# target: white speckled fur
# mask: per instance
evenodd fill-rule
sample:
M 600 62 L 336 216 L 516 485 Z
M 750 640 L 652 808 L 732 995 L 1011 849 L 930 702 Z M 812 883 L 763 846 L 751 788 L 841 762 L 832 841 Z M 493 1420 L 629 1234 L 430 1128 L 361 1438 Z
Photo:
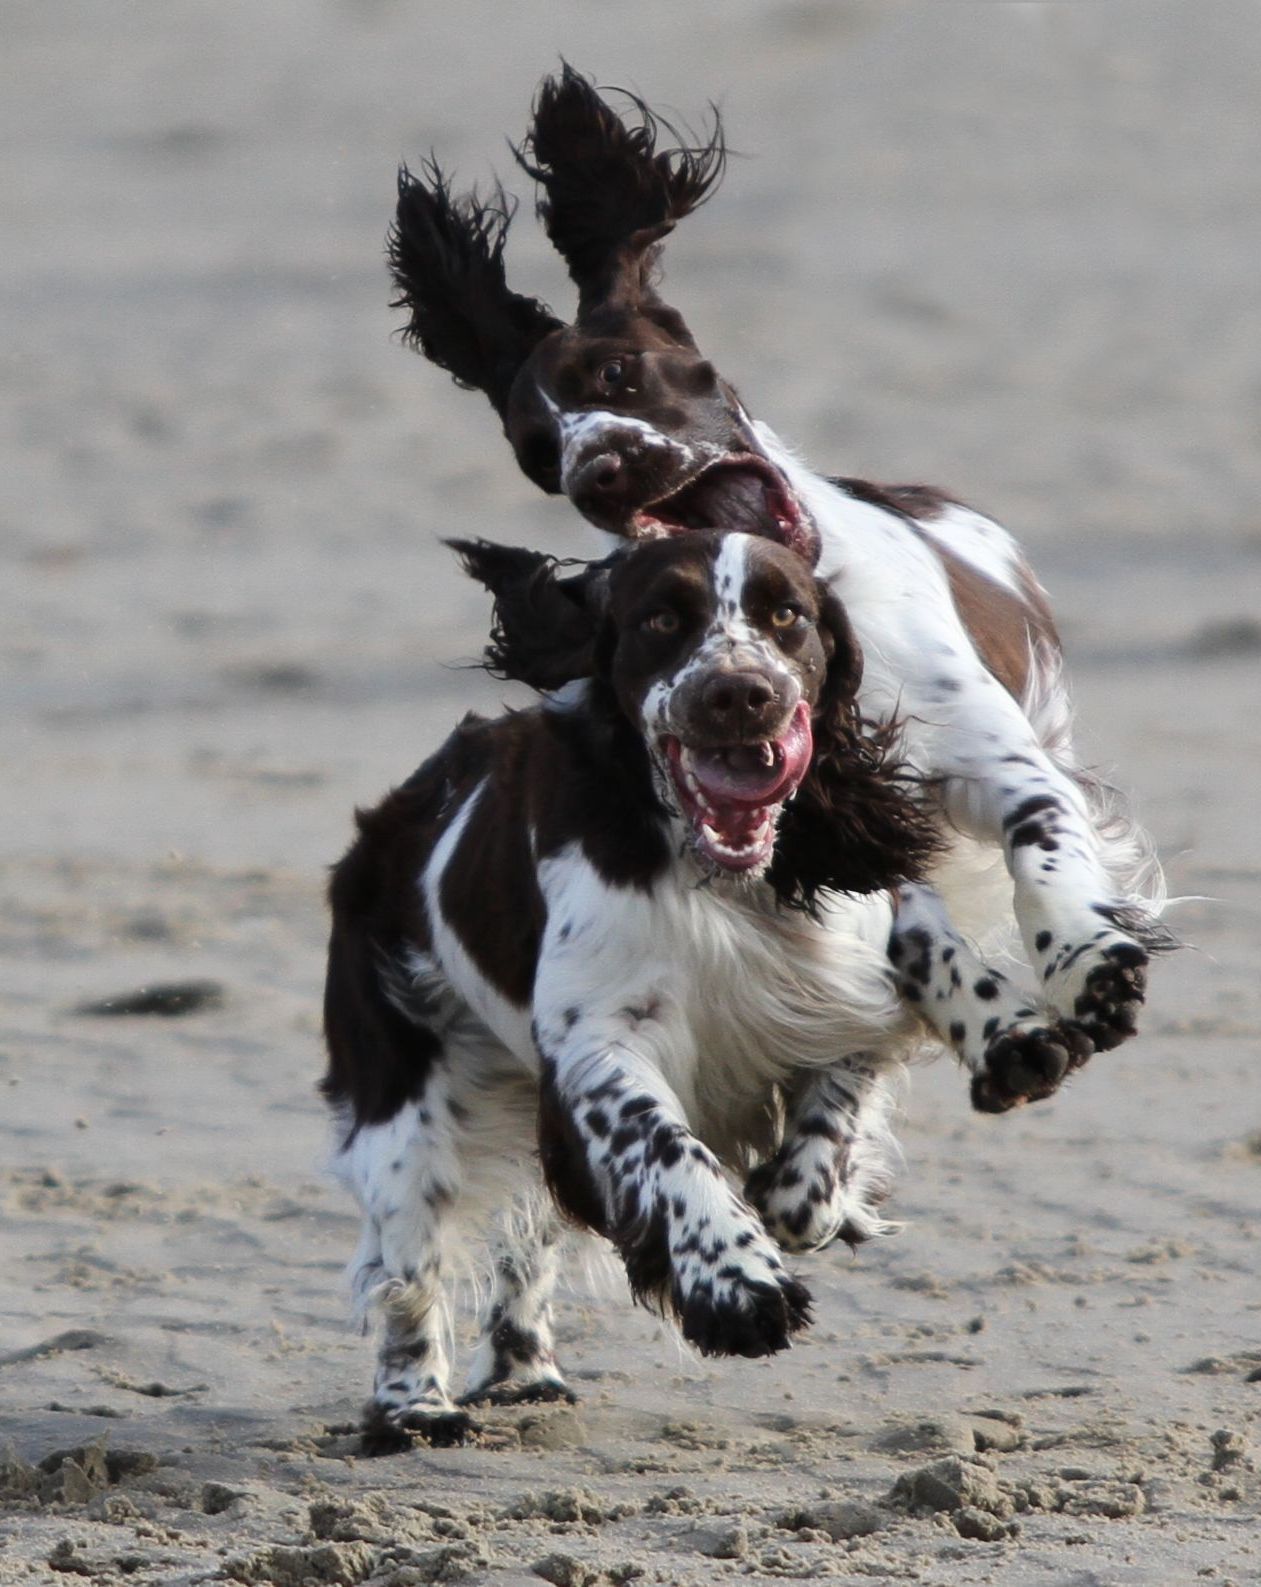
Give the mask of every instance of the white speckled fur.
M 1038 977 L 1041 996 L 1059 1016 L 1071 1019 L 1087 976 L 1110 946 L 1130 940 L 1122 930 L 1102 931 L 1097 905 L 1159 910 L 1162 894 L 1151 852 L 1135 825 L 1108 812 L 1073 764 L 1068 728 L 1072 713 L 1056 656 L 1037 648 L 1026 702 L 1016 701 L 981 662 L 951 597 L 944 567 L 927 536 L 947 538 L 929 522 L 917 528 L 893 513 L 855 498 L 802 465 L 765 425 L 756 425 L 759 441 L 810 510 L 823 536 L 818 572 L 840 593 L 865 658 L 860 703 L 872 719 L 901 719 L 905 757 L 925 774 L 940 779 L 946 812 L 959 831 L 986 844 L 1003 844 L 1014 883 L 1014 911 L 1028 959 Z M 948 519 L 951 548 L 998 582 L 1009 584 L 1019 555 L 1006 533 L 973 513 Z M 1004 828 L 1025 800 L 1043 795 L 1054 797 L 1058 852 L 1051 862 L 1036 845 L 1012 847 Z M 957 862 L 940 875 L 948 906 L 966 907 L 969 877 Z M 1097 940 L 1096 949 L 1063 969 L 1064 943 L 1075 946 Z

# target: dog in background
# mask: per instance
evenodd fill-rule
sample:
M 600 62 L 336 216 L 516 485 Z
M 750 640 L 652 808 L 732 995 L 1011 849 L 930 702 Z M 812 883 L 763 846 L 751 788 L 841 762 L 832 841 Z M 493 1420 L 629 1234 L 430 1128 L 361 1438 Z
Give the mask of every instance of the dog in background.
M 932 488 L 887 487 L 814 473 L 747 409 L 655 287 L 662 238 L 712 193 L 724 169 L 724 142 L 717 116 L 709 138 L 659 148 L 661 130 L 679 136 L 632 95 L 626 120 L 569 66 L 542 85 L 518 159 L 541 189 L 540 215 L 579 292 L 572 325 L 507 286 L 503 254 L 511 207 L 501 190 L 491 202 L 455 195 L 433 160 L 418 176 L 403 169 L 389 253 L 410 342 L 462 384 L 488 395 L 523 472 L 544 491 L 564 495 L 598 529 L 621 540 L 675 539 L 718 527 L 761 536 L 797 551 L 841 597 L 866 660 L 859 702 L 865 718 L 902 721 L 906 760 L 937 788 L 942 830 L 953 839 L 930 881 L 900 889 L 895 953 L 902 992 L 968 1067 L 975 1107 L 995 1112 L 1053 1093 L 1070 1070 L 1135 1033 L 1150 953 L 1173 945 L 1159 918 L 1159 871 L 1146 837 L 1074 755 L 1060 646 L 1046 597 L 1010 536 L 995 523 Z M 976 943 L 1014 915 L 1038 990 L 1030 996 L 978 957 Z M 1008 872 L 994 888 L 995 854 Z
M 361 1309 L 378 1302 L 385 1319 L 365 1433 L 370 1448 L 396 1448 L 412 1432 L 434 1443 L 462 1441 L 470 1421 L 449 1395 L 443 1284 L 456 1232 L 494 1213 L 494 1276 L 462 1404 L 569 1397 L 553 1351 L 548 1302 L 558 1263 L 559 1214 L 613 1242 L 636 1297 L 672 1318 L 702 1352 L 756 1357 L 785 1348 L 809 1320 L 810 1295 L 780 1253 L 871 1237 L 889 1181 L 891 1077 L 918 1038 L 888 965 L 892 888 L 922 875 L 937 849 L 935 823 L 897 761 L 889 730 L 869 732 L 857 711 L 863 659 L 840 601 L 798 555 L 762 536 L 704 532 L 640 545 L 579 580 L 561 580 L 551 559 L 473 542 L 457 548 L 487 586 L 514 592 L 510 639 L 501 620 L 490 658 L 510 673 L 582 670 L 587 679 L 534 708 L 487 721 L 470 716 L 415 774 L 359 820 L 357 841 L 333 871 L 325 1023 L 329 1062 L 323 1089 L 337 1121 L 336 1168 L 364 1213 L 351 1281 Z

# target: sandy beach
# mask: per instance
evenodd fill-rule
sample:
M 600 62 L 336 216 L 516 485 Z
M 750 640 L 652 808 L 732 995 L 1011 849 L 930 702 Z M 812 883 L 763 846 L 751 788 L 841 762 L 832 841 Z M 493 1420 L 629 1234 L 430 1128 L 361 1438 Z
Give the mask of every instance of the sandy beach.
M 13 0 L 4 13 L 0 574 L 0 1583 L 593 1584 L 849 1579 L 940 1587 L 1240 1587 L 1261 1580 L 1261 851 L 1257 816 L 1261 745 L 1261 124 L 1261 12 L 1248 3 L 861 3 L 410 5 L 401 0 L 142 1 L 110 7 Z M 876 479 L 939 482 L 1007 523 L 1024 540 L 1061 616 L 1088 757 L 1129 791 L 1163 852 L 1183 952 L 1157 966 L 1142 1037 L 1092 1062 L 1058 1097 L 999 1119 L 971 1113 L 964 1077 L 946 1060 L 914 1070 L 906 1093 L 896 1238 L 801 1259 L 818 1320 L 794 1350 L 763 1363 L 702 1361 L 613 1284 L 562 1295 L 558 1337 L 579 1405 L 487 1411 L 476 1444 L 362 1460 L 354 1428 L 372 1371 L 341 1284 L 358 1220 L 324 1168 L 320 1022 L 326 869 L 349 842 L 352 811 L 407 775 L 467 708 L 497 709 L 506 692 L 466 666 L 484 641 L 487 607 L 438 542 L 460 532 L 580 555 L 594 547 L 577 515 L 518 474 L 491 410 L 399 345 L 382 255 L 397 162 L 438 150 L 464 183 L 499 172 L 524 200 L 509 247 L 513 283 L 569 314 L 573 300 L 509 158 L 537 81 L 562 58 L 696 121 L 718 100 L 737 154 L 721 194 L 670 240 L 666 293 L 750 406 L 822 468 Z M 137 987 L 204 983 L 204 1004 L 180 1015 L 83 1011 Z

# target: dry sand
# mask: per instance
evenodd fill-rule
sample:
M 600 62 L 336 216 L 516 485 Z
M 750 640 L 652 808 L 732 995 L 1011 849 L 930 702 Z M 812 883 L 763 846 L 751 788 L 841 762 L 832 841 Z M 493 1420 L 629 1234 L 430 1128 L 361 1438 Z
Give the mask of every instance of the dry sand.
M 552 4 L 145 0 L 111 6 L 11 0 L 4 12 L 3 474 L 0 1089 L 2 1582 L 604 1582 L 848 1577 L 929 1584 L 1245 1584 L 1261 1580 L 1261 1374 L 1258 820 L 1261 480 L 1258 450 L 1261 14 L 1253 4 Z M 381 250 L 395 161 L 438 147 L 466 178 L 500 167 L 536 80 L 561 56 L 691 114 L 719 96 L 738 150 L 724 194 L 671 244 L 671 295 L 755 410 L 835 470 L 945 483 L 1009 521 L 1028 542 L 1062 614 L 1091 754 L 1133 789 L 1169 860 L 1179 928 L 1198 947 L 1159 968 L 1143 1039 L 1093 1063 L 1060 1098 L 1000 1120 L 971 1115 L 962 1078 L 944 1061 L 913 1076 L 896 1240 L 801 1262 L 819 1296 L 817 1327 L 791 1355 L 758 1365 L 699 1362 L 618 1294 L 566 1298 L 559 1326 L 579 1408 L 489 1413 L 481 1446 L 358 1461 L 349 1435 L 371 1368 L 338 1286 L 354 1230 L 348 1205 L 320 1173 L 321 870 L 348 841 L 350 810 L 407 772 L 468 705 L 496 702 L 485 680 L 447 665 L 477 652 L 487 613 L 435 543 L 452 530 L 582 551 L 582 525 L 516 474 L 489 411 L 391 342 Z M 77 1003 L 159 979 L 218 980 L 224 1003 L 182 1018 L 78 1016 Z M 519 284 L 567 308 L 569 296 L 525 212 L 512 257 Z

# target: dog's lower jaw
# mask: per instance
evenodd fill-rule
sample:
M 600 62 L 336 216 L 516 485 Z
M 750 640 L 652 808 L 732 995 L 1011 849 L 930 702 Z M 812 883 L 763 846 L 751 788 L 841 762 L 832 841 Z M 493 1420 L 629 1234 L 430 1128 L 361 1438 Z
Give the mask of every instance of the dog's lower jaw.
M 778 827 L 784 811 L 783 802 L 765 808 L 763 815 L 768 831 L 767 839 L 753 863 L 724 864 L 716 849 L 722 848 L 705 839 L 696 820 L 684 810 L 676 785 L 668 767 L 656 753 L 652 755 L 652 773 L 658 800 L 671 829 L 671 849 L 683 863 L 695 870 L 699 884 L 741 888 L 751 887 L 764 879 L 772 864 Z

